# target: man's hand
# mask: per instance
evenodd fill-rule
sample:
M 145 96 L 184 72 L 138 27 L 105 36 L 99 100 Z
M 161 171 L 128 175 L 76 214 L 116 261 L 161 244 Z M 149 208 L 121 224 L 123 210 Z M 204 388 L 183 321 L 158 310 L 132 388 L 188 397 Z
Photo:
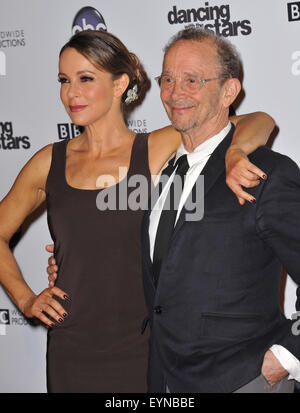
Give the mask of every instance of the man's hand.
M 48 265 L 47 270 L 49 283 L 49 287 L 51 288 L 54 287 L 57 276 L 58 266 L 56 265 L 56 261 L 54 257 L 52 255 L 48 260 L 49 267 Z M 46 251 L 53 253 L 54 251 L 54 245 L 52 244 L 50 245 L 46 245 Z
M 251 195 L 244 191 L 242 187 L 249 188 L 255 187 L 260 184 L 259 178 L 266 179 L 267 177 L 264 172 L 249 161 L 247 155 L 240 149 L 236 145 L 232 145 L 227 151 L 225 159 L 226 167 L 226 183 L 228 187 L 232 190 L 238 199 L 239 202 L 242 206 L 246 201 L 251 202 L 255 202 L 255 198 Z
M 288 375 L 288 371 L 283 368 L 283 367 L 270 349 L 265 354 L 261 372 L 270 385 L 273 386 L 280 381 L 285 377 Z

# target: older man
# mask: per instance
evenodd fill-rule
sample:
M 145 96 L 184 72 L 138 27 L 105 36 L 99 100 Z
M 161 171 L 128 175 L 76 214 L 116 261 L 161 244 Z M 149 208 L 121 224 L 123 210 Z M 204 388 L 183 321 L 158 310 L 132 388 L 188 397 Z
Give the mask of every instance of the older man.
M 300 172 L 296 164 L 287 157 L 261 147 L 250 156 L 250 160 L 268 173 L 268 179 L 250 191 L 257 201 L 241 207 L 225 183 L 224 157 L 231 140 L 234 128 L 228 120 L 228 108 L 240 92 L 239 72 L 240 64 L 237 53 L 230 43 L 207 31 L 188 29 L 174 37 L 166 49 L 162 73 L 158 80 L 161 90 L 161 99 L 173 125 L 182 135 L 182 145 L 162 176 L 168 176 L 156 206 L 145 215 L 143 226 L 143 278 L 151 328 L 148 382 L 150 392 L 293 392 L 293 379 L 299 380 L 300 337 L 292 334 L 292 322 L 284 317 L 279 305 L 280 278 L 282 265 L 295 280 L 300 284 Z M 204 175 L 204 211 L 199 220 L 193 220 L 186 206 L 202 204 L 199 187 L 203 179 Z M 185 176 L 185 182 L 177 201 L 173 199 L 178 186 L 173 184 Z

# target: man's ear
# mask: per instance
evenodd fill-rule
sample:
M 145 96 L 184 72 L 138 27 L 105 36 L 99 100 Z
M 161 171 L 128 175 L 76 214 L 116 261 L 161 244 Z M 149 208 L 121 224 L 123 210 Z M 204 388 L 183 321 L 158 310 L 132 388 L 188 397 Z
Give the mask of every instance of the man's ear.
M 226 108 L 228 107 L 234 102 L 241 90 L 241 85 L 240 81 L 236 78 L 230 78 L 228 79 L 227 79 L 222 88 L 223 95 L 222 97 L 223 103 Z
M 121 97 L 126 90 L 128 86 L 130 81 L 129 76 L 125 73 L 118 78 L 119 79 L 114 80 L 114 96 L 117 98 Z

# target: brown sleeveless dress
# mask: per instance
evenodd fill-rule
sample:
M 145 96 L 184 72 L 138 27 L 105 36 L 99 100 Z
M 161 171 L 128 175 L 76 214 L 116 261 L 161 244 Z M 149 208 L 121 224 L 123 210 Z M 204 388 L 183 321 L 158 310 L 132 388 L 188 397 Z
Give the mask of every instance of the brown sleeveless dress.
M 147 346 L 147 334 L 141 335 L 141 326 L 143 319 L 147 313 L 142 285 L 140 231 L 143 210 L 120 209 L 101 211 L 96 207 L 96 198 L 101 190 L 91 190 L 77 189 L 68 185 L 65 174 L 67 140 L 53 144 L 52 162 L 46 186 L 48 218 L 49 229 L 55 245 L 55 256 L 59 269 L 56 285 L 69 295 L 70 301 L 61 302 L 68 314 L 64 321 L 48 330 L 47 363 L 47 383 L 49 392 L 146 392 Z M 144 175 L 150 189 L 151 177 L 148 164 L 148 134 L 138 134 L 134 141 L 127 178 L 108 190 L 114 190 L 119 198 L 117 189 L 127 189 L 128 197 L 136 188 L 127 187 L 127 181 L 135 174 Z

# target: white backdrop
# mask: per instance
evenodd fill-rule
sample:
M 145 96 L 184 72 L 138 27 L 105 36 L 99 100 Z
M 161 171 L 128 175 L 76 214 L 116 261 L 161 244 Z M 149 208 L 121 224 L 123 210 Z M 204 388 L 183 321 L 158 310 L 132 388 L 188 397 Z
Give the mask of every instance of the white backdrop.
M 0 0 L 0 198 L 5 196 L 23 165 L 39 149 L 49 143 L 66 137 L 66 131 L 71 131 L 71 124 L 59 99 L 59 85 L 57 81 L 57 66 L 59 50 L 72 34 L 72 24 L 76 14 L 84 7 L 90 6 L 99 11 L 104 20 L 94 18 L 88 11 L 80 15 L 77 22 L 82 28 L 103 27 L 120 37 L 127 46 L 140 57 L 151 79 L 161 72 L 162 50 L 171 35 L 192 24 L 199 25 L 204 24 L 230 38 L 242 54 L 244 66 L 244 96 L 237 110 L 237 114 L 261 110 L 266 111 L 276 120 L 277 130 L 272 139 L 273 149 L 292 157 L 300 166 L 299 114 L 300 78 L 300 3 L 283 0 L 130 0 L 126 1 L 118 0 Z M 17 310 L 0 287 L 0 392 L 46 392 L 45 366 L 46 332 L 43 327 L 31 327 Z M 46 267 L 48 255 L 44 250 L 44 246 L 51 241 L 44 212 L 26 222 L 22 229 L 23 236 L 14 251 L 24 277 L 35 291 L 39 292 L 47 286 Z M 152 87 L 142 106 L 135 111 L 130 120 L 130 128 L 147 131 L 169 124 L 160 102 L 158 89 L 153 81 Z M 284 292 L 284 311 L 289 318 L 295 311 L 295 285 L 288 276 Z

